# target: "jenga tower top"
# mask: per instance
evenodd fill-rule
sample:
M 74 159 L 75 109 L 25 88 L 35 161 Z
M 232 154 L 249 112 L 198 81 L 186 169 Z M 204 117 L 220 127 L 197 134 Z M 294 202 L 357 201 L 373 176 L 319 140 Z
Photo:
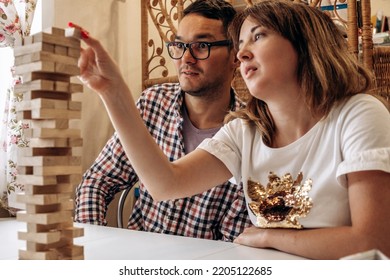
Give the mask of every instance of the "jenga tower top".
M 33 72 L 60 74 L 70 76 L 77 76 L 79 73 L 79 69 L 77 66 L 78 59 L 80 55 L 80 39 L 73 37 L 66 37 L 66 35 L 71 36 L 77 36 L 78 34 L 76 29 L 72 28 L 66 29 L 66 30 L 52 27 L 40 33 L 35 34 L 25 38 L 23 44 L 14 48 L 14 54 L 16 58 L 15 64 L 16 66 L 16 74 L 21 75 Z

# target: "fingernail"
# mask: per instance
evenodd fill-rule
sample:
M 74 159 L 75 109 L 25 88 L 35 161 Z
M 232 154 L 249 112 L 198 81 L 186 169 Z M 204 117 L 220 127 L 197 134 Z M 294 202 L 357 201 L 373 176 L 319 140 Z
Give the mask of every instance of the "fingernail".
M 79 29 L 81 31 L 85 30 L 80 26 L 71 22 L 69 22 L 68 25 L 69 27 Z
M 72 28 L 76 28 L 76 29 L 80 30 L 82 38 L 87 39 L 89 38 L 89 34 L 88 31 L 84 30 L 81 26 L 77 25 L 72 22 L 68 22 L 68 26 Z
M 81 34 L 82 38 L 87 39 L 89 38 L 89 33 L 87 31 L 83 30 L 81 30 Z

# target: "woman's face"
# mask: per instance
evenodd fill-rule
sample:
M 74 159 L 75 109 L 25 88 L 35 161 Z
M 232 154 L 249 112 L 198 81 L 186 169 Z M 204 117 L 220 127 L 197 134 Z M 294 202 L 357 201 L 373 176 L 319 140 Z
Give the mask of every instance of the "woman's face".
M 240 66 L 242 76 L 251 94 L 255 97 L 262 100 L 267 103 L 277 101 L 281 98 L 285 100 L 287 96 L 293 94 L 299 88 L 297 80 L 297 67 L 298 57 L 297 53 L 289 41 L 274 31 L 259 25 L 251 18 L 247 18 L 241 27 L 239 39 L 239 51 L 237 56 L 241 63 Z

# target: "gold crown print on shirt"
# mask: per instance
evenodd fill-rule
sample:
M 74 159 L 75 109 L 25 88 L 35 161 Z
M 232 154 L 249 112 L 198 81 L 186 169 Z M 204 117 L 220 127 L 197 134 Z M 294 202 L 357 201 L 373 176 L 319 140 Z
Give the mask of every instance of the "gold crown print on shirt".
M 294 228 L 298 229 L 303 227 L 302 226 L 297 219 L 307 216 L 313 204 L 311 198 L 307 195 L 312 186 L 312 180 L 308 179 L 302 183 L 303 175 L 301 171 L 294 182 L 293 178 L 289 172 L 280 178 L 271 171 L 268 177 L 269 181 L 266 187 L 259 183 L 249 179 L 247 188 L 249 197 L 252 201 L 247 204 L 257 218 L 257 226 L 263 228 Z

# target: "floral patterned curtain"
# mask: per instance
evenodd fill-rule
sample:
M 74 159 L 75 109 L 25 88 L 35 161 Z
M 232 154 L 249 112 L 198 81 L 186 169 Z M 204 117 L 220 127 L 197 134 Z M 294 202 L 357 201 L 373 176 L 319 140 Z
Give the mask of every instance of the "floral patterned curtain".
M 9 67 L 9 77 L 1 77 L 1 82 L 10 86 L 5 92 L 0 92 L 0 108 L 4 108 L 0 113 L 1 126 L 0 133 L 0 208 L 4 208 L 8 210 L 12 213 L 15 202 L 15 194 L 23 189 L 23 185 L 17 182 L 17 148 L 28 145 L 28 140 L 24 137 L 23 132 L 24 124 L 17 120 L 15 107 L 17 102 L 21 102 L 21 96 L 13 91 L 13 86 L 21 80 L 12 73 L 12 65 L 7 66 L 0 63 L 0 67 Z M 0 47 L 12 48 L 22 42 L 24 37 L 29 35 L 37 0 L 0 0 Z

